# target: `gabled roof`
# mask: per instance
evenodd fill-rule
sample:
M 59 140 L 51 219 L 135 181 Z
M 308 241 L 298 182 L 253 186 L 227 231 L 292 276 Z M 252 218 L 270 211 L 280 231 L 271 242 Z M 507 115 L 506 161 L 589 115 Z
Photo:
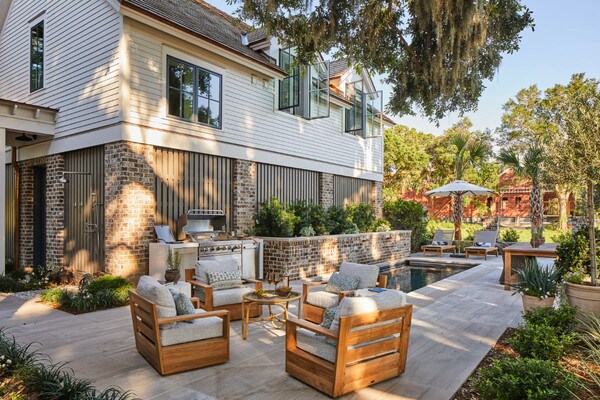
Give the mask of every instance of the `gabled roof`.
M 123 5 L 174 26 L 213 43 L 263 64 L 279 72 L 284 72 L 273 63 L 270 57 L 262 51 L 257 51 L 242 43 L 242 35 L 251 32 L 253 28 L 202 0 L 121 0 Z
M 342 75 L 349 69 L 350 69 L 350 65 L 348 64 L 348 60 L 344 59 L 340 60 L 334 60 L 330 62 L 330 69 L 329 73 L 330 77 L 336 77 Z

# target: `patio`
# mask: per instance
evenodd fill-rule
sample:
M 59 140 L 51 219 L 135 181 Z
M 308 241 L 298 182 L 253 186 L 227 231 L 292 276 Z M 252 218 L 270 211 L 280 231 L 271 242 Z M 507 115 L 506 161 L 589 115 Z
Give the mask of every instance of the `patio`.
M 20 343 L 39 342 L 43 353 L 50 355 L 54 362 L 67 361 L 77 377 L 91 379 L 98 388 L 114 385 L 130 390 L 142 399 L 301 399 L 324 398 L 325 396 L 287 375 L 284 366 L 284 331 L 269 329 L 263 325 L 250 324 L 248 341 L 242 341 L 240 321 L 233 322 L 231 332 L 231 357 L 228 363 L 162 378 L 135 350 L 129 307 L 125 307 L 75 316 L 12 296 L 0 295 L 0 321 Z M 408 302 L 415 305 L 406 372 L 399 378 L 389 380 L 345 397 L 360 399 L 410 399 L 449 400 L 506 328 L 515 325 L 520 320 L 521 302 L 519 296 L 512 296 L 498 282 L 502 269 L 502 258 L 492 257 L 479 266 L 408 294 Z M 299 289 L 300 282 L 296 280 L 292 285 Z

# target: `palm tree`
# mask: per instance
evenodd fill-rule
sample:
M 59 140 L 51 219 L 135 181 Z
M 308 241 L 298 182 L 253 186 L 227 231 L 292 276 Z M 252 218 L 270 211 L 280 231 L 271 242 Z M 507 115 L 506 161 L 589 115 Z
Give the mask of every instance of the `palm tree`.
M 543 149 L 534 143 L 527 149 L 521 158 L 514 149 L 503 149 L 499 154 L 498 158 L 501 163 L 514 171 L 515 175 L 525 178 L 530 179 L 532 183 L 530 194 L 530 214 L 531 220 L 532 238 L 537 237 L 541 238 L 543 229 L 543 201 L 541 185 L 542 167 L 544 156 Z
M 461 180 L 466 170 L 470 167 L 474 167 L 480 164 L 490 152 L 489 147 L 485 142 L 468 131 L 455 133 L 450 139 L 450 143 L 455 149 L 455 166 L 456 180 Z M 455 196 L 453 198 L 453 217 L 455 224 L 455 236 L 456 240 L 462 240 L 461 230 L 463 209 L 463 205 L 462 198 Z

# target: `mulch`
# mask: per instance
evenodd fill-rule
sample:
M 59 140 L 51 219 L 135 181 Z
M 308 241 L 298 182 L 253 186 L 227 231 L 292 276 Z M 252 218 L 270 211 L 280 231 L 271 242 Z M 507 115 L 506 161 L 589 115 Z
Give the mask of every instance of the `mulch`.
M 451 400 L 485 400 L 477 392 L 473 384 L 480 376 L 480 371 L 484 368 L 490 366 L 494 360 L 505 358 L 518 358 L 519 356 L 508 343 L 508 339 L 514 336 L 516 332 L 516 328 L 508 328 L 490 350 L 471 375 L 464 384 L 460 387 Z M 576 345 L 571 351 L 560 363 L 566 370 L 572 373 L 588 384 L 588 390 L 582 389 L 577 395 L 579 399 L 600 398 L 600 387 L 594 385 L 590 377 L 590 372 L 586 367 L 583 360 L 585 356 L 582 349 Z M 596 373 L 600 373 L 600 366 L 595 366 Z

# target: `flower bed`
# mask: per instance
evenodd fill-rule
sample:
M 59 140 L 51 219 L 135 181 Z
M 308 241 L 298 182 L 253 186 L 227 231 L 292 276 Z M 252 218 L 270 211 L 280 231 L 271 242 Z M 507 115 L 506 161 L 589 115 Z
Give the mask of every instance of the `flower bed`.
M 388 232 L 380 232 L 289 238 L 264 238 L 264 256 L 263 261 L 265 273 L 287 273 L 291 279 L 297 279 L 330 273 L 336 270 L 342 261 L 370 264 L 394 261 L 407 257 L 410 253 L 411 241 L 411 231 L 390 231 Z

